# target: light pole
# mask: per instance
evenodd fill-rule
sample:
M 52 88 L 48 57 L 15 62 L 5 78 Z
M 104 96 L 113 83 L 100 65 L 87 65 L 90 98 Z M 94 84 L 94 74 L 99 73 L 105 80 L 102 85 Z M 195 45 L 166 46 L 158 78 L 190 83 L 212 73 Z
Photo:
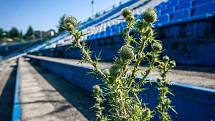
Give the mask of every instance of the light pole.
M 94 0 L 91 1 L 92 9 L 92 17 L 94 14 L 94 5 L 93 7 L 94 3 Z

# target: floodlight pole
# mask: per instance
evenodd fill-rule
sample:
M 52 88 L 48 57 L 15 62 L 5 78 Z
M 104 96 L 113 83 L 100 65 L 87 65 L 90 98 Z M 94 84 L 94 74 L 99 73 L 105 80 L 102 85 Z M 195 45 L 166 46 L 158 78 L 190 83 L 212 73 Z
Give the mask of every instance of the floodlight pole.
M 94 0 L 91 1 L 92 9 L 92 17 L 94 14 L 94 5 L 93 7 L 94 3 Z

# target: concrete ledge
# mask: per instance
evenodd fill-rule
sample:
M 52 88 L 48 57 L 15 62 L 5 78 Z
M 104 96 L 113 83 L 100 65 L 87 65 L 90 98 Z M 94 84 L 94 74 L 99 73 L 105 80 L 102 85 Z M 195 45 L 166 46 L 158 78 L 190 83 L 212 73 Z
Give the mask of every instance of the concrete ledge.
M 215 90 L 200 87 L 190 86 L 181 84 L 171 83 L 170 87 L 174 95 L 169 97 L 172 99 L 172 105 L 174 105 L 176 110 L 179 113 L 177 114 L 170 112 L 173 119 L 173 120 L 186 121 L 204 121 L 215 120 Z M 91 75 L 87 74 L 90 70 L 90 68 L 66 64 L 58 62 L 56 62 L 30 57 L 32 61 L 36 62 L 36 63 L 40 64 L 41 67 L 45 68 L 75 85 L 82 88 L 83 89 L 90 93 L 92 92 L 92 86 L 96 84 L 102 84 L 102 81 L 98 79 Z M 148 84 L 144 86 L 145 89 L 146 90 L 139 95 L 141 96 L 143 101 L 147 103 L 149 107 L 153 108 L 154 110 L 157 102 L 157 93 L 156 82 L 151 83 L 153 84 Z M 157 120 L 157 116 L 156 114 L 154 120 Z
M 19 87 L 20 83 L 20 71 L 19 60 L 18 58 L 17 67 L 16 79 L 15 86 L 14 101 L 13 108 L 13 112 L 12 121 L 21 121 L 21 113 L 20 98 L 20 93 L 19 95 L 20 85 Z

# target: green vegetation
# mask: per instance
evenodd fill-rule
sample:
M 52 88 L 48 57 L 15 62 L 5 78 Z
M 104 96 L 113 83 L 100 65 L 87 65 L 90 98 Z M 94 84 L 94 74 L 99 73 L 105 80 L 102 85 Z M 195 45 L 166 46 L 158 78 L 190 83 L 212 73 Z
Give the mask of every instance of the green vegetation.
M 0 29 L 0 42 L 3 41 L 3 40 L 6 36 L 7 33 L 1 28 Z
M 30 28 L 28 28 L 26 33 L 24 37 L 25 39 L 29 40 L 33 40 L 35 37 L 33 28 L 30 26 L 28 27 Z
M 58 27 L 57 25 L 58 31 L 58 33 L 62 32 L 67 30 L 65 25 L 64 22 L 66 15 L 64 15 L 60 18 L 59 23 Z
M 25 34 L 23 34 L 21 30 L 20 32 L 16 27 L 12 27 L 10 31 L 6 31 L 1 28 L 0 29 L 0 42 L 10 42 L 25 41 L 30 41 L 40 39 L 45 39 L 51 36 L 53 36 L 52 33 L 56 35 L 55 30 L 51 29 L 47 31 L 41 31 L 39 30 L 35 31 L 32 26 L 29 26 Z
M 14 27 L 13 26 L 9 32 L 9 37 L 11 37 L 11 39 L 16 40 L 20 40 L 18 39 L 22 38 L 22 32 L 18 32 L 20 31 L 16 28 Z
M 169 81 L 166 76 L 167 72 L 172 68 L 176 66 L 174 61 L 170 60 L 168 56 L 161 57 L 163 49 L 162 45 L 160 41 L 155 39 L 152 23 L 154 23 L 157 19 L 156 12 L 152 9 L 148 9 L 142 13 L 143 20 L 138 20 L 133 16 L 132 12 L 129 8 L 125 8 L 122 12 L 123 17 L 127 23 L 127 27 L 124 29 L 123 33 L 125 38 L 125 42 L 123 46 L 119 49 L 119 56 L 115 60 L 112 65 L 109 69 L 101 70 L 98 64 L 100 59 L 96 58 L 94 61 L 91 57 L 92 53 L 86 44 L 86 43 L 80 41 L 80 38 L 85 35 L 85 34 L 77 30 L 77 21 L 74 17 L 70 16 L 65 19 L 65 24 L 67 29 L 74 38 L 73 46 L 80 48 L 83 58 L 81 62 L 85 62 L 91 64 L 94 68 L 93 73 L 103 80 L 104 85 L 100 86 L 98 85 L 94 86 L 93 94 L 96 102 L 94 107 L 96 115 L 98 121 L 150 121 L 157 112 L 161 121 L 170 121 L 171 119 L 169 112 L 170 109 L 174 111 L 171 105 L 171 99 L 167 96 L 171 93 L 168 87 Z M 139 94 L 144 91 L 143 86 L 148 83 L 150 84 L 150 80 L 147 79 L 148 75 L 155 71 L 160 71 L 160 76 L 157 80 L 157 84 L 158 96 L 156 109 L 150 109 L 145 103 L 140 100 Z M 142 62 L 146 63 L 148 66 L 146 70 L 140 70 L 140 65 Z M 143 77 L 138 81 L 136 81 L 136 77 L 139 73 Z M 139 38 L 134 38 L 132 32 L 139 35 Z

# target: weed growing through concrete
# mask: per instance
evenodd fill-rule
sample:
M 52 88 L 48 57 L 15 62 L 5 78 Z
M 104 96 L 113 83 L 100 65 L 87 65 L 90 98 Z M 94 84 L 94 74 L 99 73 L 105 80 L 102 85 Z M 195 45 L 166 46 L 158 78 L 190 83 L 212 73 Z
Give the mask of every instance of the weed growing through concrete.
M 152 23 L 156 22 L 157 18 L 156 12 L 152 9 L 148 9 L 143 12 L 142 16 L 143 20 L 135 18 L 132 14 L 132 9 L 126 8 L 122 11 L 122 15 L 126 21 L 127 25 L 123 32 L 125 38 L 125 42 L 123 46 L 119 49 L 119 56 L 115 60 L 112 65 L 109 69 L 101 70 L 98 64 L 100 58 L 92 59 L 91 55 L 91 51 L 85 43 L 80 41 L 80 38 L 85 35 L 80 31 L 77 30 L 77 21 L 74 17 L 70 16 L 66 18 L 65 22 L 67 29 L 74 38 L 73 46 L 80 48 L 82 55 L 82 61 L 91 64 L 94 68 L 93 73 L 103 80 L 105 86 L 101 87 L 98 85 L 94 86 L 93 94 L 96 102 L 94 107 L 95 107 L 96 116 L 98 121 L 106 121 L 110 120 L 119 121 L 146 121 L 151 120 L 157 112 L 161 121 L 170 121 L 169 109 L 173 109 L 171 105 L 171 101 L 168 97 L 169 94 L 171 94 L 168 87 L 170 81 L 166 77 L 167 72 L 176 65 L 174 61 L 170 61 L 170 60 L 167 56 L 161 57 L 163 49 L 162 45 L 160 41 L 155 39 L 154 34 Z M 160 76 L 157 80 L 157 87 L 159 96 L 157 105 L 155 110 L 151 110 L 144 102 L 143 103 L 138 95 L 143 91 L 144 91 L 143 86 L 147 83 L 149 83 L 148 76 L 151 73 L 156 70 L 160 71 Z M 149 65 L 145 71 L 140 70 L 140 64 L 143 62 Z M 139 74 L 143 75 L 142 76 L 141 80 L 137 81 L 135 77 Z M 134 38 L 134 34 L 139 36 Z

